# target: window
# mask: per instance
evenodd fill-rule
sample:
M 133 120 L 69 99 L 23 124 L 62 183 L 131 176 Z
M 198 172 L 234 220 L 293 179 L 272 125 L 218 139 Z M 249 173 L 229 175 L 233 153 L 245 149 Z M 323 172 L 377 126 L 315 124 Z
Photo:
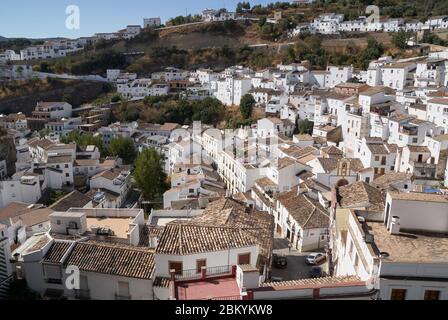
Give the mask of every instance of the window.
M 427 290 L 425 291 L 424 300 L 439 300 L 440 296 L 440 291 L 436 290 Z
M 391 294 L 391 300 L 405 300 L 406 298 L 407 290 L 405 289 L 392 289 Z
M 202 267 L 206 267 L 206 259 L 200 259 L 202 260 L 197 260 L 196 263 L 196 270 L 198 274 L 201 273 Z
M 246 253 L 244 254 L 239 254 L 238 257 L 238 265 L 249 265 L 250 263 L 250 253 Z
M 119 281 L 118 284 L 118 296 L 121 298 L 130 298 L 130 291 L 129 284 L 130 283 L 126 282 Z
M 375 161 L 379 161 L 380 159 L 380 157 L 379 156 L 375 156 Z
M 169 265 L 169 270 L 175 270 L 176 275 L 182 275 L 183 267 L 183 266 L 182 262 L 171 262 L 170 260 Z

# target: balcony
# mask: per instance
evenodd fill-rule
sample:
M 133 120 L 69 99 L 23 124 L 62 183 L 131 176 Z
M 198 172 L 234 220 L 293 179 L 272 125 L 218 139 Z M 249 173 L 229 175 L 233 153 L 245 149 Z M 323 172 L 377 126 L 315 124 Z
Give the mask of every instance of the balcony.
M 195 270 L 185 270 L 175 275 L 175 270 L 171 270 L 171 279 L 172 279 L 170 288 L 171 292 L 171 300 L 249 300 L 250 298 L 249 294 L 242 293 L 240 286 L 237 280 L 237 266 L 219 266 L 210 268 L 202 267 L 199 273 Z
M 173 275 L 176 282 L 188 281 L 192 280 L 196 280 L 213 277 L 218 276 L 228 276 L 233 275 L 233 270 L 232 266 L 218 266 L 214 267 L 204 268 L 200 270 L 195 269 L 185 270 L 179 273 Z

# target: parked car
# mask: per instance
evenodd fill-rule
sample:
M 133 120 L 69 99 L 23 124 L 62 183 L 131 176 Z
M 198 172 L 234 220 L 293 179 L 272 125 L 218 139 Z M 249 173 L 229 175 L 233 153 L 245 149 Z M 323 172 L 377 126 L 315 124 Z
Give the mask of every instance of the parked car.
M 287 260 L 286 256 L 275 254 L 273 256 L 273 263 L 276 268 L 283 269 L 287 267 Z
M 312 253 L 306 257 L 306 263 L 309 265 L 318 265 L 326 261 L 326 255 L 323 253 Z
M 309 275 L 309 277 L 312 278 L 320 278 L 324 276 L 323 271 L 321 267 L 314 267 L 310 270 Z

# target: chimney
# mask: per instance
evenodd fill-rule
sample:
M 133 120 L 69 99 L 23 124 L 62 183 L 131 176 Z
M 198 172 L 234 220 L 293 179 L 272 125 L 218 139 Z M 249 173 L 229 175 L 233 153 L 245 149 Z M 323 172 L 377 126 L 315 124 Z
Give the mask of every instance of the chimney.
M 401 234 L 400 233 L 400 228 L 401 230 L 400 223 L 400 218 L 397 216 L 393 216 L 395 217 L 392 217 L 390 228 L 390 234 L 395 235 Z
M 150 245 L 151 243 L 151 248 L 156 248 L 158 244 L 158 238 L 156 237 L 151 237 L 150 242 L 151 240 Z

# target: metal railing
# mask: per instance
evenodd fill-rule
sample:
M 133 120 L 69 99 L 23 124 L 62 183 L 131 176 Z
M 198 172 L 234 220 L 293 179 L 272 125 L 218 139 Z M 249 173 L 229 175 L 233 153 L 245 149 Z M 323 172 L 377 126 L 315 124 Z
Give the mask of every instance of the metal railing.
M 240 295 L 236 295 L 234 296 L 217 297 L 211 298 L 206 298 L 202 300 L 222 301 L 232 301 L 243 300 L 243 297 Z
M 180 273 L 175 275 L 175 280 L 178 281 L 196 280 L 202 278 L 202 273 L 200 269 L 191 269 L 187 270 L 184 270 Z M 231 266 L 225 265 L 227 266 L 222 266 L 212 267 L 206 268 L 205 273 L 206 277 L 216 276 L 221 275 L 230 275 L 232 272 L 232 266 Z

